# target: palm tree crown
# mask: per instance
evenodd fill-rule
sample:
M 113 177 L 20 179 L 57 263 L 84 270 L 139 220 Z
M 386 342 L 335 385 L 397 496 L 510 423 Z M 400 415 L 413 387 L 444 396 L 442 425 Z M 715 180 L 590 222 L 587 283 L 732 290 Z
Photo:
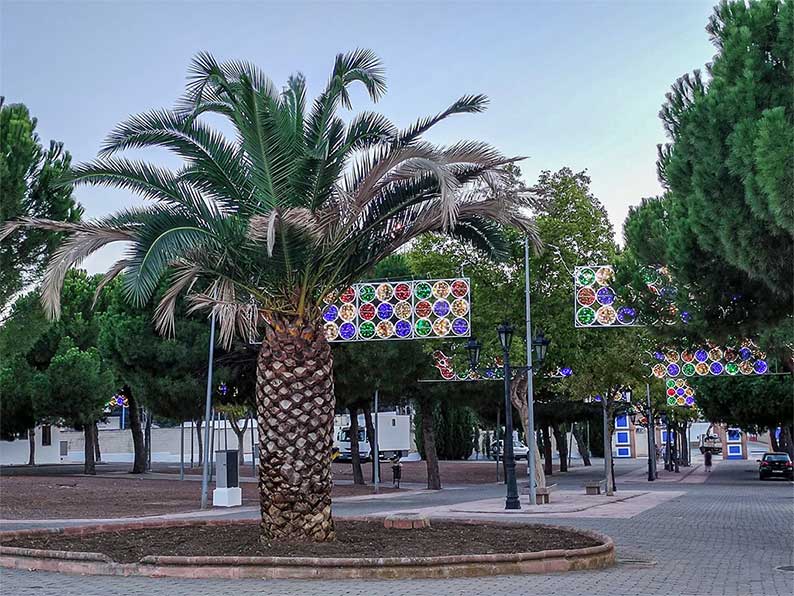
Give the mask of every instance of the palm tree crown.
M 327 86 L 308 108 L 303 75 L 291 76 L 281 91 L 255 65 L 238 61 L 220 63 L 207 53 L 198 54 L 191 65 L 186 92 L 175 108 L 156 110 L 133 116 L 110 133 L 97 160 L 75 167 L 69 181 L 126 188 L 154 201 L 150 204 L 77 224 L 30 219 L 7 224 L 0 237 L 7 236 L 20 226 L 31 225 L 72 233 L 53 258 L 44 280 L 44 303 L 50 316 L 59 316 L 59 292 L 67 269 L 112 241 L 128 243 L 128 251 L 107 273 L 103 285 L 123 271 L 127 297 L 138 304 L 150 300 L 163 276 L 169 275 L 168 289 L 157 308 L 156 324 L 163 333 L 172 331 L 176 299 L 185 293 L 193 308 L 213 307 L 219 316 L 222 340 L 229 342 L 254 307 L 264 314 L 311 319 L 317 316 L 319 303 L 326 294 L 356 281 L 382 259 L 421 234 L 438 231 L 462 239 L 493 255 L 504 250 L 499 227 L 512 225 L 536 238 L 534 227 L 526 212 L 526 200 L 495 185 L 507 164 L 513 162 L 484 142 L 464 141 L 443 148 L 422 140 L 424 132 L 451 115 L 483 111 L 488 101 L 484 95 L 463 96 L 445 110 L 401 130 L 380 114 L 364 111 L 345 122 L 337 113 L 340 106 L 351 109 L 350 86 L 359 82 L 375 102 L 387 89 L 379 59 L 368 49 L 338 55 Z M 125 149 L 164 146 L 185 163 L 176 171 L 118 156 Z M 227 138 L 204 121 L 207 114 L 222 115 L 234 126 L 235 139 Z

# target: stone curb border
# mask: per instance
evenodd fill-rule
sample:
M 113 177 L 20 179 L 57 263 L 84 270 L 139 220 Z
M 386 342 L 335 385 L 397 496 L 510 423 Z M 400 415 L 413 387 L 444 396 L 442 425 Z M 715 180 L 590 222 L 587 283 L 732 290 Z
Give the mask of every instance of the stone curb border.
M 615 563 L 615 547 L 612 538 L 597 532 L 569 527 L 537 524 L 542 527 L 573 531 L 603 542 L 598 546 L 567 550 L 551 550 L 527 553 L 460 555 L 424 557 L 349 558 L 225 556 L 145 556 L 137 563 L 117 563 L 102 553 L 59 551 L 0 546 L 0 567 L 91 575 L 166 577 L 203 579 L 214 578 L 240 579 L 245 578 L 272 579 L 394 579 L 467 577 L 558 572 L 607 568 Z M 163 522 L 138 522 L 59 528 L 6 531 L 0 532 L 0 539 L 47 534 L 61 534 L 79 536 L 97 533 L 163 527 L 230 525 L 249 525 L 251 520 L 170 520 Z M 471 520 L 458 523 L 478 523 Z

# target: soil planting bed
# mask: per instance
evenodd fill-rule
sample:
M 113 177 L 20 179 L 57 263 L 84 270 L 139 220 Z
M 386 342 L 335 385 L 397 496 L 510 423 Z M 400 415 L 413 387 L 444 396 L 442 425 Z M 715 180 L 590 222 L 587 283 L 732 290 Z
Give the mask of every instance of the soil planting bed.
M 2 541 L 3 546 L 50 550 L 75 551 L 102 553 L 120 563 L 133 563 L 148 555 L 171 556 L 244 556 L 345 558 L 368 557 L 425 557 L 470 554 L 523 553 L 547 550 L 568 550 L 597 546 L 603 543 L 592 537 L 559 528 L 542 526 L 522 526 L 474 525 L 434 522 L 430 528 L 414 530 L 387 529 L 377 522 L 338 521 L 337 525 L 337 539 L 334 543 L 274 544 L 268 548 L 259 542 L 259 527 L 252 523 L 229 525 L 194 525 L 182 527 L 163 527 L 79 535 L 57 534 L 30 535 Z

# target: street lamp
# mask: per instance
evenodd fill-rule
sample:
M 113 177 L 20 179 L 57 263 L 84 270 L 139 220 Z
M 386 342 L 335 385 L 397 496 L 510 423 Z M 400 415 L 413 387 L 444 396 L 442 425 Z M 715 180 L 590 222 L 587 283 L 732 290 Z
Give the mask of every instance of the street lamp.
M 532 371 L 541 365 L 545 357 L 550 340 L 546 339 L 541 330 L 531 343 L 536 352 L 537 366 L 510 367 L 509 352 L 515 327 L 505 320 L 497 328 L 498 339 L 503 352 L 503 367 L 505 410 L 505 438 L 503 442 L 507 493 L 505 509 L 521 509 L 520 504 L 515 469 L 515 463 L 513 437 L 512 405 L 510 397 L 510 385 L 513 371 L 521 372 L 526 371 L 528 376 L 532 376 Z M 470 367 L 473 371 L 477 369 L 480 357 L 481 343 L 472 337 L 465 346 L 468 353 Z M 534 437 L 534 430 L 531 426 L 527 430 L 528 437 Z M 534 478 L 530 479 L 530 492 L 534 494 Z M 528 459 L 532 456 L 534 462 L 534 456 L 528 454 Z

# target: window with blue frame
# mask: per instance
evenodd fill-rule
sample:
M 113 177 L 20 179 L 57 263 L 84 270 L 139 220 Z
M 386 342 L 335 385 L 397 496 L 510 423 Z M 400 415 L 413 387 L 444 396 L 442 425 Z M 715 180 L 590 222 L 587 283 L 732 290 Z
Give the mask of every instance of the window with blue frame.
M 630 447 L 618 447 L 616 450 L 616 457 L 621 458 L 630 458 L 631 456 L 631 452 Z
M 628 416 L 626 414 L 622 414 L 615 417 L 615 428 L 629 428 Z
M 739 429 L 728 429 L 727 434 L 727 442 L 741 442 L 741 433 Z
M 622 445 L 629 444 L 630 442 L 629 432 L 625 431 L 620 431 L 616 433 L 616 444 Z

